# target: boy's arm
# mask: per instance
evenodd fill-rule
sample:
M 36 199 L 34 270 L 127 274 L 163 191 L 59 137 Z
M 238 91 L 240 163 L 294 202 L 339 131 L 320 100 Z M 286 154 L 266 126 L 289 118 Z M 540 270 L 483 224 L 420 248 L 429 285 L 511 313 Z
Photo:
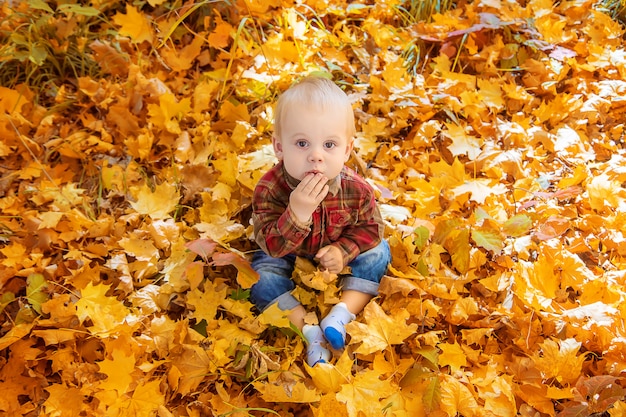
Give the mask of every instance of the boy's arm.
M 308 174 L 293 191 L 286 187 L 281 187 L 270 181 L 261 181 L 255 189 L 253 222 L 255 233 L 255 238 L 260 247 L 268 254 L 273 257 L 281 257 L 294 252 L 309 234 L 311 230 L 309 226 L 312 213 L 317 208 L 328 192 L 327 178 L 320 174 Z
M 253 215 L 253 219 L 255 239 L 260 248 L 269 255 L 273 257 L 282 257 L 294 252 L 299 247 L 310 232 L 310 228 L 305 224 L 299 223 L 296 217 L 292 214 L 290 210 L 286 209 L 282 214 L 278 215 L 268 212 L 258 212 Z
M 344 260 L 344 266 L 351 262 L 361 253 L 376 247 L 382 240 L 384 233 L 384 222 L 377 206 L 373 192 L 366 194 L 359 206 L 357 222 L 345 228 L 340 238 L 331 244 L 341 250 Z
M 289 194 L 272 183 L 259 183 L 255 189 L 253 202 L 254 208 L 252 218 L 255 240 L 262 250 L 272 257 L 282 257 L 291 253 L 300 246 L 310 232 L 310 228 L 308 224 L 300 222 L 288 207 Z

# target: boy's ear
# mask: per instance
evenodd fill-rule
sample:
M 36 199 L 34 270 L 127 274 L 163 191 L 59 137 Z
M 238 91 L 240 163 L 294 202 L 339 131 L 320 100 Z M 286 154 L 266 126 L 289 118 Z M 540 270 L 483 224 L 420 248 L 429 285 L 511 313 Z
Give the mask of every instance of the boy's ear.
M 282 159 L 283 154 L 282 145 L 282 144 L 279 139 L 274 136 L 272 136 L 272 141 L 273 147 L 275 154 L 278 159 Z
M 351 155 L 351 153 L 353 149 L 354 143 L 354 139 L 350 139 L 346 147 L 346 151 L 344 159 L 345 159 L 344 162 L 347 162 Z

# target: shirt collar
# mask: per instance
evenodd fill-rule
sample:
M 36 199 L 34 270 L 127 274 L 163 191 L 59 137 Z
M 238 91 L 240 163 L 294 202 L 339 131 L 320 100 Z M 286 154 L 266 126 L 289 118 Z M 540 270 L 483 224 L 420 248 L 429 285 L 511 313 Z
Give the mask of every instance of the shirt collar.
M 329 194 L 336 196 L 340 190 L 341 186 L 341 173 L 334 178 L 328 181 L 329 189 Z M 281 169 L 285 178 L 287 183 L 292 190 L 296 188 L 300 181 L 288 174 L 286 170 L 282 161 L 280 161 Z

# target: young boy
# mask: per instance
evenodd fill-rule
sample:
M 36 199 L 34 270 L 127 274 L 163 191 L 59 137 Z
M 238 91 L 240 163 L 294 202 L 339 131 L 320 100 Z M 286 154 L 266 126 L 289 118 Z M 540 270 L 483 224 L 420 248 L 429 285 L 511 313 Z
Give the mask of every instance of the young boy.
M 259 281 L 251 287 L 251 301 L 262 311 L 275 302 L 281 310 L 290 311 L 287 318 L 301 330 L 307 344 L 307 362 L 310 366 L 330 360 L 330 352 L 325 346 L 327 340 L 335 350 L 345 347 L 345 325 L 353 319 L 377 293 L 380 280 L 385 273 L 391 258 L 389 246 L 383 238 L 384 227 L 371 187 L 353 171 L 344 166 L 351 153 L 355 131 L 353 110 L 346 94 L 330 80 L 319 77 L 308 77 L 289 89 L 279 98 L 275 116 L 273 147 L 279 163 L 262 177 L 255 189 L 253 203 L 253 222 L 255 238 L 261 249 L 253 255 L 252 266 L 260 275 Z M 291 293 L 296 286 L 291 279 L 296 256 L 306 257 L 319 263 L 322 268 L 338 275 L 346 265 L 352 269 L 350 275 L 343 276 L 341 302 L 335 305 L 319 325 L 304 325 L 305 309 Z

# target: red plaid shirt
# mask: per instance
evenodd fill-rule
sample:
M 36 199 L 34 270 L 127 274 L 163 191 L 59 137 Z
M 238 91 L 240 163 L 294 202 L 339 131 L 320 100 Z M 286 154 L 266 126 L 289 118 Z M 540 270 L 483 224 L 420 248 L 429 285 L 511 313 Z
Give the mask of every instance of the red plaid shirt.
M 290 194 L 300 182 L 287 174 L 281 161 L 263 176 L 255 188 L 253 202 L 253 220 L 255 240 L 268 255 L 275 257 L 282 257 L 289 254 L 301 256 L 313 256 L 321 248 L 328 245 L 337 246 L 341 251 L 346 265 L 360 254 L 378 245 L 383 237 L 384 224 L 376 203 L 373 190 L 366 182 L 351 169 L 344 167 L 340 174 L 331 185 L 328 194 L 313 214 L 310 224 L 303 224 L 295 218 L 288 206 Z

